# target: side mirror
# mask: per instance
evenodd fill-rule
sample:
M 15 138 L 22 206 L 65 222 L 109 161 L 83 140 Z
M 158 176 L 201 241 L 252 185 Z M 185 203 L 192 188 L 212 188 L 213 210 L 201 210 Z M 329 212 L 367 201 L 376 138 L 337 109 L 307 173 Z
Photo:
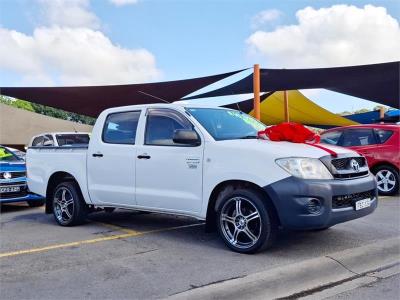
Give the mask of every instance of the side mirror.
M 182 129 L 178 129 L 174 131 L 173 140 L 174 143 L 196 146 L 200 145 L 200 140 L 198 135 L 195 130 Z

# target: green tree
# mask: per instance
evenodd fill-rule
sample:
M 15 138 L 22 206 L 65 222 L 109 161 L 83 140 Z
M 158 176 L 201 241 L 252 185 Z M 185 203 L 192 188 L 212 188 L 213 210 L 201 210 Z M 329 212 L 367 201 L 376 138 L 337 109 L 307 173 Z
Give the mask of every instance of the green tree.
M 19 99 L 14 100 L 8 97 L 1 95 L 0 96 L 0 102 L 18 108 L 30 111 L 34 111 L 34 110 L 31 103 L 23 100 L 19 100 Z

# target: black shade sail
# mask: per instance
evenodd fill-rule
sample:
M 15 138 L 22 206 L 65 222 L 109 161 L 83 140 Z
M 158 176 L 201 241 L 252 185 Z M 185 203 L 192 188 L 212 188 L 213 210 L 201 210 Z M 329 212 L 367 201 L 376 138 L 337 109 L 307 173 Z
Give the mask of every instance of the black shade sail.
M 0 87 L 0 94 L 56 108 L 62 109 L 67 111 L 89 116 L 96 117 L 105 109 L 119 106 L 139 104 L 147 104 L 165 102 L 172 102 L 178 100 L 191 93 L 211 84 L 242 71 L 238 70 L 232 72 L 210 76 L 183 80 L 152 83 L 121 85 L 99 86 L 59 87 Z
M 322 88 L 376 102 L 393 107 L 399 108 L 400 104 L 400 62 L 391 62 L 387 63 L 343 67 L 308 69 L 260 69 L 261 92 L 289 90 L 304 89 Z M 185 98 L 185 100 L 199 98 L 251 93 L 253 92 L 253 73 L 243 79 L 224 87 L 205 93 L 191 97 Z

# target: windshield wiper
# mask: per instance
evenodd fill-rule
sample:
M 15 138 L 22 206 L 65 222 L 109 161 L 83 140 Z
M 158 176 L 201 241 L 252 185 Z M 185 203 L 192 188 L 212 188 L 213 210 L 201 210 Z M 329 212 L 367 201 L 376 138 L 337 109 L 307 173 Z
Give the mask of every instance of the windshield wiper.
M 238 139 L 256 139 L 260 138 L 256 135 L 249 135 L 241 137 Z

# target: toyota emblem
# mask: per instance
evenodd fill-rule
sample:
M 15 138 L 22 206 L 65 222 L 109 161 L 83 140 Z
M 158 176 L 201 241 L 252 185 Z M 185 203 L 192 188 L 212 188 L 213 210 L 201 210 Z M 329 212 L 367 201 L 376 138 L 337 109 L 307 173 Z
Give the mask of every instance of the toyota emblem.
M 353 158 L 350 162 L 350 165 L 352 169 L 356 172 L 359 172 L 360 166 L 358 162 L 354 159 Z
M 3 174 L 3 178 L 6 179 L 11 179 L 12 177 L 11 173 L 7 172 L 4 172 Z

